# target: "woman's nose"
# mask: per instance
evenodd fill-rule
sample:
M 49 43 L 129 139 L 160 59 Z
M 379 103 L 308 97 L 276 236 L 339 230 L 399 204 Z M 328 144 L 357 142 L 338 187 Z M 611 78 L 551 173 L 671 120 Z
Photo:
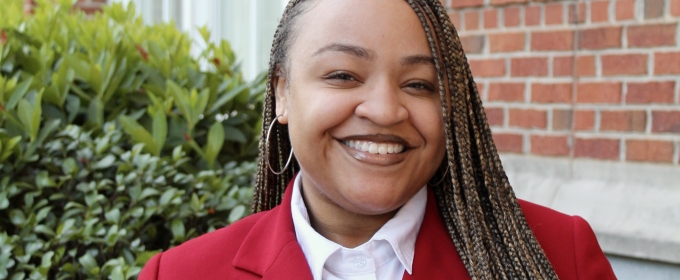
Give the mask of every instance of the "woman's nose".
M 361 118 L 369 120 L 380 126 L 390 126 L 406 120 L 408 119 L 409 114 L 400 97 L 400 89 L 398 86 L 394 86 L 387 82 L 380 82 L 369 90 L 364 97 L 361 104 L 358 105 L 355 110 L 355 115 Z

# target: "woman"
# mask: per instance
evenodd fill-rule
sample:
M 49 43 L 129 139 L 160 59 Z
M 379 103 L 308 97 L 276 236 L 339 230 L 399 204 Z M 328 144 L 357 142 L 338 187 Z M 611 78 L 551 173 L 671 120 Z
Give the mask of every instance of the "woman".
M 293 0 L 285 11 L 274 40 L 265 108 L 260 160 L 253 215 L 228 227 L 200 237 L 154 257 L 140 274 L 140 279 L 449 279 L 613 279 L 614 275 L 588 224 L 580 218 L 568 216 L 515 198 L 498 158 L 481 102 L 456 32 L 439 0 Z

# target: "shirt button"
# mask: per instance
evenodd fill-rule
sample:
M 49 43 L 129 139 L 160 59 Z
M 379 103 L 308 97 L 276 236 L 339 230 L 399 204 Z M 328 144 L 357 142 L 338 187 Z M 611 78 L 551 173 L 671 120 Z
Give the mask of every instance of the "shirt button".
M 367 262 L 365 258 L 363 257 L 357 257 L 353 262 L 354 265 L 359 268 L 364 268 L 366 266 Z

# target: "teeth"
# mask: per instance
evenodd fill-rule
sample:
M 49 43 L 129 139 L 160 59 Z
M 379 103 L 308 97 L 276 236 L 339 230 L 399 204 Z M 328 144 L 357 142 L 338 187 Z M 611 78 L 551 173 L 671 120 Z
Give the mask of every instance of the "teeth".
M 344 144 L 351 148 L 365 152 L 368 152 L 372 154 L 390 154 L 399 153 L 403 151 L 405 147 L 401 144 L 389 143 L 377 143 L 365 141 L 352 140 L 344 142 Z

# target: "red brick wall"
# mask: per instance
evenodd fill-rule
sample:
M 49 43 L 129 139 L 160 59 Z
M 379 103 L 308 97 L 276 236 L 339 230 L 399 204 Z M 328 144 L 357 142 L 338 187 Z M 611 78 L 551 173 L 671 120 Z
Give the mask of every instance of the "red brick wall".
M 510 0 L 443 0 L 464 44 L 473 74 L 481 92 L 499 151 L 553 157 L 591 158 L 599 160 L 649 162 L 677 165 L 680 157 L 680 47 L 679 42 L 680 0 L 595 0 L 587 1 L 565 0 L 548 1 Z

